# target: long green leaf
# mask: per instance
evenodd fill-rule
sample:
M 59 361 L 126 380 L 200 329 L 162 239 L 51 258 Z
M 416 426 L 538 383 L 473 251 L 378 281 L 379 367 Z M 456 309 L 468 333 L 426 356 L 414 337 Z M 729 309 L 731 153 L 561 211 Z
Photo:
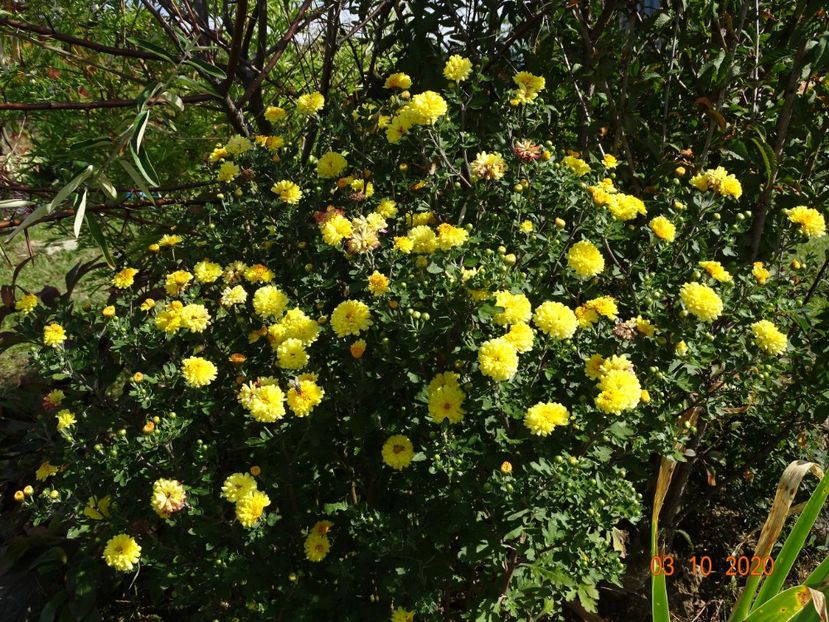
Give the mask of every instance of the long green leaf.
M 116 265 L 110 252 L 104 235 L 102 231 L 96 215 L 91 212 L 85 216 L 89 230 L 93 238 L 101 250 L 105 260 L 110 267 L 114 269 Z
M 786 622 L 792 620 L 812 602 L 810 588 L 804 585 L 800 585 L 788 589 L 780 593 L 755 610 L 749 617 L 745 618 L 745 622 Z
M 6 242 L 8 244 L 18 235 L 27 228 L 35 221 L 48 214 L 48 206 L 45 204 L 39 206 L 34 210 L 16 227 L 14 232 L 9 237 Z
M 219 68 L 215 66 L 195 58 L 184 61 L 184 63 L 196 68 L 199 72 L 207 76 L 221 80 L 225 80 L 227 77 L 225 72 Z
M 803 478 L 810 472 L 819 472 L 819 467 L 815 464 L 810 462 L 797 460 L 789 464 L 780 478 L 772 507 L 761 532 L 755 551 L 754 556 L 762 559 L 770 555 L 784 527 L 797 491 Z M 729 622 L 741 622 L 749 615 L 761 577 L 753 574 L 748 577 L 741 594 L 729 618 Z M 819 477 L 824 476 L 821 471 Z M 777 574 L 777 568 L 773 574 Z
M 128 37 L 127 40 L 137 47 L 156 55 L 161 59 L 169 61 L 171 63 L 175 64 L 175 61 L 172 55 L 165 49 L 157 45 L 143 39 L 136 37 Z
M 76 190 L 81 183 L 91 176 L 94 171 L 94 167 L 90 164 L 79 174 L 61 189 L 47 206 L 47 212 L 51 213 L 54 208 L 59 205 L 71 194 Z
M 752 608 L 759 607 L 772 598 L 784 584 L 807 538 L 829 495 L 829 476 L 824 475 L 809 500 L 806 506 L 800 514 L 796 523 L 775 560 L 774 571 L 763 583 Z
M 140 152 L 142 142 L 148 124 L 150 112 L 149 110 L 144 110 L 139 113 L 133 123 L 132 145 L 136 153 Z
M 82 223 L 86 212 L 87 196 L 87 189 L 85 189 L 81 197 L 75 216 L 73 226 L 73 232 L 76 239 L 79 237 Z
M 149 183 L 155 186 L 159 185 L 158 184 L 157 180 L 152 177 L 147 171 L 138 153 L 131 144 L 130 149 L 131 156 L 136 168 L 140 173 L 143 178 Z
M 0 209 L 15 209 L 23 207 L 27 207 L 34 204 L 32 201 L 19 199 L 9 199 L 7 200 L 0 200 Z
M 125 160 L 119 160 L 119 162 L 128 174 L 149 199 L 154 204 L 154 200 L 145 179 L 140 175 L 130 163 Z

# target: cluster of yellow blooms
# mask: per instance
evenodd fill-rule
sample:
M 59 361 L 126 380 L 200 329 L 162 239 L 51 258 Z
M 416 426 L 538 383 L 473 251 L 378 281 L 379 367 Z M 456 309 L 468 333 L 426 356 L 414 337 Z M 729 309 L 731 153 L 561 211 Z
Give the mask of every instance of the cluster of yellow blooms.
M 120 572 L 127 572 L 132 570 L 139 561 L 141 550 L 141 546 L 137 543 L 135 539 L 125 534 L 120 534 L 111 538 L 107 543 L 103 552 L 103 558 L 107 565 Z
M 312 562 L 321 562 L 327 555 L 331 546 L 328 534 L 333 526 L 331 521 L 323 520 L 317 522 L 311 529 L 304 543 L 304 548 L 307 559 Z
M 714 169 L 709 169 L 694 176 L 690 180 L 690 184 L 701 191 L 708 191 L 715 192 L 723 196 L 739 199 L 742 194 L 742 188 L 741 184 L 732 173 L 731 175 L 721 166 Z
M 605 358 L 598 354 L 594 354 L 587 362 L 585 370 L 588 377 L 598 381 L 598 388 L 600 392 L 595 399 L 595 404 L 602 412 L 617 414 L 635 408 L 643 397 L 643 392 L 631 362 L 626 355 L 615 355 Z
M 221 496 L 230 502 L 235 503 L 236 516 L 241 525 L 247 528 L 253 527 L 264 513 L 265 507 L 269 506 L 271 502 L 268 495 L 258 490 L 257 482 L 252 475 L 245 473 L 235 473 L 226 478 L 222 486 Z

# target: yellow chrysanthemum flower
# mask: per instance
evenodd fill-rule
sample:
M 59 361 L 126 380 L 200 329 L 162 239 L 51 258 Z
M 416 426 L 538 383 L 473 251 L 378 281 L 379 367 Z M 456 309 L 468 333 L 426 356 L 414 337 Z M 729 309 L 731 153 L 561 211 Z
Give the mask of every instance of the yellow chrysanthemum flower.
M 220 304 L 225 307 L 227 307 L 239 304 L 243 304 L 247 299 L 247 293 L 243 286 L 239 285 L 232 287 L 227 287 L 222 291 L 220 299 Z
M 523 294 L 515 294 L 502 290 L 495 293 L 495 305 L 505 310 L 494 315 L 493 320 L 500 325 L 508 325 L 518 323 L 525 323 L 529 321 L 532 316 L 532 307 L 528 298 Z
M 280 200 L 287 204 L 297 204 L 303 196 L 303 192 L 297 184 L 289 180 L 281 180 L 273 184 L 271 191 L 276 194 L 277 194 Z
M 243 278 L 250 283 L 267 283 L 273 280 L 275 275 L 274 275 L 273 271 L 263 264 L 254 264 L 243 271 Z
M 33 311 L 37 306 L 39 302 L 37 295 L 29 293 L 24 295 L 15 302 L 15 309 L 22 312 L 24 315 Z
M 112 280 L 112 284 L 119 289 L 125 289 L 132 286 L 134 283 L 134 278 L 138 271 L 138 269 L 127 267 L 115 274 Z
M 764 285 L 770 277 L 771 273 L 764 266 L 764 262 L 753 262 L 752 273 L 758 284 Z
M 59 410 L 56 415 L 57 425 L 57 430 L 61 431 L 74 425 L 77 421 L 76 417 L 70 410 L 66 409 Z
M 508 332 L 504 336 L 516 349 L 520 353 L 525 353 L 532 350 L 534 341 L 534 331 L 527 323 L 523 322 L 513 323 Z
M 466 229 L 454 226 L 448 223 L 441 223 L 437 228 L 437 238 L 436 242 L 438 248 L 445 251 L 455 247 L 463 245 L 467 240 L 469 235 Z
M 218 370 L 213 363 L 201 357 L 187 357 L 182 362 L 181 371 L 186 383 L 192 387 L 201 387 L 209 385 L 216 379 Z
M 400 72 L 390 75 L 386 80 L 384 86 L 388 89 L 395 89 L 404 90 L 409 89 L 412 85 L 412 80 L 407 74 Z
M 519 362 L 516 348 L 504 337 L 487 340 L 481 346 L 478 352 L 478 359 L 481 372 L 485 375 L 497 381 L 511 380 L 517 371 Z
M 562 159 L 562 163 L 573 172 L 576 176 L 580 177 L 590 172 L 590 165 L 582 159 L 571 155 L 567 155 Z
M 483 151 L 477 154 L 475 159 L 470 165 L 470 171 L 474 180 L 482 179 L 489 180 L 497 180 L 503 177 L 508 167 L 502 155 L 496 152 L 490 153 Z
M 141 547 L 135 539 L 125 534 L 120 534 L 111 538 L 107 543 L 103 552 L 103 558 L 107 565 L 120 572 L 127 572 L 132 570 L 139 561 L 141 551 Z
M 236 515 L 237 519 L 243 527 L 249 528 L 254 526 L 264 513 L 264 509 L 272 502 L 266 493 L 256 490 L 250 491 L 236 502 Z
M 192 332 L 199 333 L 204 331 L 210 323 L 211 319 L 209 312 L 205 306 L 200 304 L 188 304 L 181 309 L 178 316 L 181 326 Z
M 305 94 L 299 96 L 296 103 L 297 109 L 301 114 L 308 115 L 313 115 L 323 108 L 325 104 L 325 97 L 319 92 L 316 91 L 311 93 Z
M 597 247 L 589 241 L 584 240 L 576 243 L 569 250 L 567 256 L 568 266 L 582 279 L 587 279 L 597 275 L 603 271 L 605 266 L 605 261 L 601 253 Z
M 276 106 L 268 106 L 265 110 L 264 115 L 266 120 L 271 123 L 277 123 L 282 121 L 287 115 L 287 111 L 283 108 Z
M 604 163 L 605 168 L 612 169 L 618 167 L 618 161 L 616 157 L 610 154 L 605 154 L 602 159 L 603 165 Z
M 308 364 L 308 355 L 301 340 L 294 338 L 287 338 L 279 344 L 276 350 L 278 364 L 281 369 L 299 369 Z
M 730 273 L 717 261 L 702 261 L 698 263 L 713 279 L 719 282 L 732 282 L 733 279 Z
M 531 233 L 534 229 L 534 224 L 529 220 L 525 220 L 520 223 L 520 230 L 525 233 Z
M 649 226 L 657 238 L 667 242 L 673 242 L 675 239 L 676 231 L 676 227 L 670 220 L 663 216 L 657 216 L 650 221 Z
M 217 180 L 224 183 L 231 182 L 239 176 L 241 172 L 239 166 L 232 162 L 227 161 L 222 163 L 217 173 Z
M 465 412 L 463 408 L 463 403 L 466 396 L 458 382 L 459 376 L 452 372 L 445 372 L 434 377 L 430 383 L 427 391 L 428 395 L 428 406 L 430 415 L 437 424 L 447 419 L 450 423 L 457 423 L 463 419 Z
M 755 342 L 766 354 L 777 355 L 781 354 L 787 349 L 788 343 L 787 336 L 783 333 L 771 322 L 767 320 L 761 320 L 752 324 L 751 328 L 754 335 Z
M 56 348 L 65 342 L 67 338 L 64 328 L 60 324 L 52 323 L 44 327 L 43 332 L 43 343 L 47 346 Z
M 622 221 L 628 221 L 634 219 L 640 215 L 645 215 L 647 212 L 644 202 L 638 198 L 634 196 L 622 193 L 618 193 L 610 195 L 606 205 L 609 210 L 615 219 Z
M 248 151 L 252 148 L 252 144 L 250 140 L 238 134 L 232 136 L 228 141 L 224 147 L 227 152 L 232 155 L 239 155 Z
M 575 313 L 570 308 L 563 304 L 558 302 L 546 301 L 537 307 L 533 315 L 533 322 L 544 333 L 553 338 L 560 340 L 570 339 L 575 333 L 579 325 L 578 319 Z
M 167 518 L 172 514 L 180 510 L 184 507 L 186 500 L 186 492 L 184 487 L 178 480 L 164 479 L 157 479 L 153 484 L 151 499 L 151 508 L 162 518 Z
M 101 312 L 102 316 L 108 319 L 115 317 L 116 313 L 116 309 L 114 305 L 109 305 L 104 307 Z
M 430 125 L 434 124 L 436 120 L 447 113 L 448 107 L 444 98 L 434 91 L 426 91 L 412 97 L 410 108 L 414 116 L 416 123 L 423 125 Z
M 382 448 L 382 457 L 385 464 L 396 470 L 401 470 L 409 466 L 414 455 L 413 446 L 410 440 L 405 435 L 392 435 L 384 444 Z
M 372 295 L 377 296 L 385 294 L 389 289 L 390 280 L 387 276 L 375 270 L 367 279 L 367 286 L 368 290 Z
M 223 275 L 223 269 L 221 265 L 211 262 L 205 258 L 194 266 L 193 273 L 197 282 L 202 283 L 212 283 L 218 280 Z
M 789 220 L 794 223 L 799 224 L 801 233 L 808 238 L 817 238 L 826 235 L 826 225 L 824 216 L 815 209 L 804 206 L 798 206 L 790 209 L 784 210 Z
M 254 294 L 253 301 L 253 306 L 256 313 L 261 317 L 266 319 L 270 317 L 279 318 L 283 313 L 288 303 L 288 298 L 286 294 L 276 286 L 268 285 L 259 288 Z
M 545 78 L 540 76 L 536 76 L 529 72 L 520 71 L 513 78 L 513 82 L 519 87 L 513 93 L 513 102 L 515 105 L 524 104 L 530 104 L 534 102 L 541 90 L 545 88 L 546 82 Z
M 193 276 L 190 272 L 182 270 L 178 270 L 167 275 L 165 283 L 165 289 L 168 295 L 173 296 L 181 294 L 193 278 Z
M 600 393 L 595 399 L 596 406 L 603 412 L 617 414 L 636 407 L 641 399 L 641 387 L 638 379 L 633 371 L 617 369 L 612 369 L 601 375 L 598 386 Z
M 182 236 L 175 234 L 166 234 L 161 237 L 157 243 L 159 247 L 172 247 L 180 244 L 183 240 Z
M 257 483 L 253 476 L 247 473 L 234 473 L 227 477 L 222 485 L 221 496 L 227 500 L 234 503 L 238 501 L 257 489 Z
M 470 75 L 472 68 L 472 64 L 470 59 L 457 55 L 450 56 L 445 65 L 443 70 L 443 74 L 446 79 L 458 82 L 466 80 Z
M 243 385 L 237 397 L 244 408 L 249 411 L 253 418 L 261 422 L 276 422 L 285 416 L 284 393 L 276 383 L 275 378 L 263 377 Z
M 371 313 L 367 305 L 359 301 L 347 300 L 338 305 L 334 310 L 331 316 L 331 326 L 337 336 L 341 338 L 351 335 L 358 335 L 372 325 Z
M 321 156 L 317 163 L 317 168 L 318 176 L 325 179 L 329 179 L 337 177 L 347 168 L 347 160 L 341 153 L 330 151 Z
M 716 192 L 721 195 L 739 199 L 742 193 L 742 188 L 740 182 L 732 175 L 727 172 L 724 168 L 720 166 L 715 169 L 709 169 L 692 177 L 689 183 L 702 192 L 709 191 Z
M 325 394 L 324 390 L 316 382 L 311 375 L 305 375 L 296 380 L 289 389 L 287 393 L 287 402 L 288 406 L 294 414 L 299 417 L 304 417 L 311 413 L 321 402 Z
M 562 404 L 554 402 L 550 403 L 540 402 L 529 408 L 526 412 L 524 419 L 524 423 L 531 433 L 538 436 L 546 436 L 550 434 L 555 427 L 567 425 L 569 418 L 568 410 Z
M 680 297 L 684 305 L 689 312 L 704 321 L 711 322 L 718 318 L 722 312 L 724 306 L 721 299 L 714 290 L 707 286 L 696 282 L 690 282 L 682 285 L 680 292 Z
M 330 549 L 330 542 L 327 536 L 323 535 L 319 535 L 312 532 L 307 537 L 304 544 L 304 548 L 307 559 L 312 562 L 320 562 L 326 557 Z

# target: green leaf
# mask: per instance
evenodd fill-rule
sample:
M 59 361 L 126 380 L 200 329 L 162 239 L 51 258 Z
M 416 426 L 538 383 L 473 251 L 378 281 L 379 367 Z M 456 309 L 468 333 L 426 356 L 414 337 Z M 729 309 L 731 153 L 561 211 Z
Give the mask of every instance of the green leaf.
M 73 232 L 76 239 L 78 238 L 83 220 L 86 211 L 87 197 L 87 189 L 85 189 L 82 195 L 75 215 L 73 227 Z
M 763 582 L 753 606 L 756 608 L 771 600 L 774 595 L 781 589 L 803 547 L 806 540 L 826 501 L 829 494 L 829 476 L 824 475 L 797 520 L 794 527 L 785 542 L 774 563 L 774 572 Z
M 127 40 L 138 48 L 156 55 L 162 60 L 166 60 L 174 64 L 176 62 L 171 54 L 161 47 L 155 44 L 140 38 L 134 37 L 128 37 Z
M 47 208 L 47 212 L 50 213 L 55 207 L 59 205 L 71 194 L 76 190 L 81 183 L 91 176 L 94 171 L 94 167 L 90 165 L 74 178 L 59 191 L 49 204 Z
M 227 78 L 226 73 L 217 67 L 200 60 L 194 58 L 183 61 L 184 63 L 193 67 L 198 70 L 201 74 L 221 80 L 225 80 Z
M 34 205 L 34 202 L 28 200 L 16 199 L 9 199 L 7 200 L 0 200 L 0 209 L 15 209 L 32 205 Z
M 180 96 L 176 94 L 169 91 L 164 91 L 161 95 L 170 105 L 180 112 L 184 112 L 184 105 L 183 101 Z
M 141 146 L 149 119 L 150 111 L 148 110 L 144 110 L 139 113 L 133 123 L 132 138 L 132 147 L 136 153 L 140 153 Z
M 9 243 L 16 238 L 19 233 L 23 231 L 40 218 L 48 214 L 48 207 L 46 204 L 39 206 L 34 210 L 16 227 L 14 232 L 9 237 L 6 242 Z
M 151 185 L 157 186 L 158 182 L 147 172 L 147 168 L 141 160 L 140 156 L 131 144 L 130 149 L 131 156 L 136 168 L 140 173 L 143 179 Z M 144 191 L 143 187 L 141 191 Z
M 744 618 L 744 622 L 786 622 L 795 618 L 812 600 L 810 588 L 802 584 L 782 592 L 751 613 L 748 617 Z
M 86 215 L 86 220 L 90 233 L 95 241 L 98 245 L 107 263 L 111 268 L 115 269 L 116 265 L 108 248 L 108 245 L 101 229 L 96 215 L 90 212 L 90 213 Z
M 96 180 L 99 186 L 104 193 L 109 199 L 114 200 L 117 198 L 117 191 L 115 187 L 105 174 L 99 173 Z
M 153 204 L 154 204 L 154 199 L 146 182 L 146 181 L 130 163 L 125 160 L 119 160 L 119 162 L 128 174 Z

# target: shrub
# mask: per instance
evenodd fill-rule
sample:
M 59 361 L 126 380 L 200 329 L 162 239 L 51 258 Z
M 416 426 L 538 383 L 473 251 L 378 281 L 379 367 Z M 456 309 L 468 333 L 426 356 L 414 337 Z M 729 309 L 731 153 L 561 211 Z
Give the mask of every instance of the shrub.
M 559 152 L 543 139 L 551 133 L 543 80 L 522 71 L 511 85 L 486 85 L 497 93 L 486 109 L 491 134 L 470 133 L 464 123 L 484 95 L 481 76 L 450 83 L 442 93 L 392 90 L 389 98 L 352 108 L 346 101 L 321 102 L 310 95 L 289 108 L 294 120 L 280 139 L 234 137 L 211 153 L 209 170 L 226 184 L 223 196 L 201 209 L 171 208 L 179 226 L 121 258 L 105 309 L 75 305 L 66 298 L 25 311 L 18 330 L 34 344 L 39 368 L 55 382 L 32 436 L 43 445 L 37 490 L 21 496 L 35 523 L 58 518 L 75 546 L 71 563 L 106 577 L 107 590 L 129 589 L 138 568 L 137 597 L 146 607 L 204 618 L 376 619 L 453 618 L 488 620 L 558 618 L 565 600 L 595 609 L 600 581 L 620 581 L 626 528 L 638 521 L 651 453 L 675 455 L 674 445 L 699 431 L 675 425 L 680 412 L 698 408 L 713 435 L 762 424 L 779 396 L 806 410 L 818 399 L 798 378 L 814 366 L 808 307 L 800 306 L 809 284 L 789 264 L 789 254 L 804 235 L 792 224 L 773 259 L 752 267 L 736 262 L 736 238 L 746 229 L 738 180 L 720 167 L 678 180 L 645 200 L 624 192 L 613 156 Z M 306 126 L 319 129 L 318 160 L 299 157 Z

